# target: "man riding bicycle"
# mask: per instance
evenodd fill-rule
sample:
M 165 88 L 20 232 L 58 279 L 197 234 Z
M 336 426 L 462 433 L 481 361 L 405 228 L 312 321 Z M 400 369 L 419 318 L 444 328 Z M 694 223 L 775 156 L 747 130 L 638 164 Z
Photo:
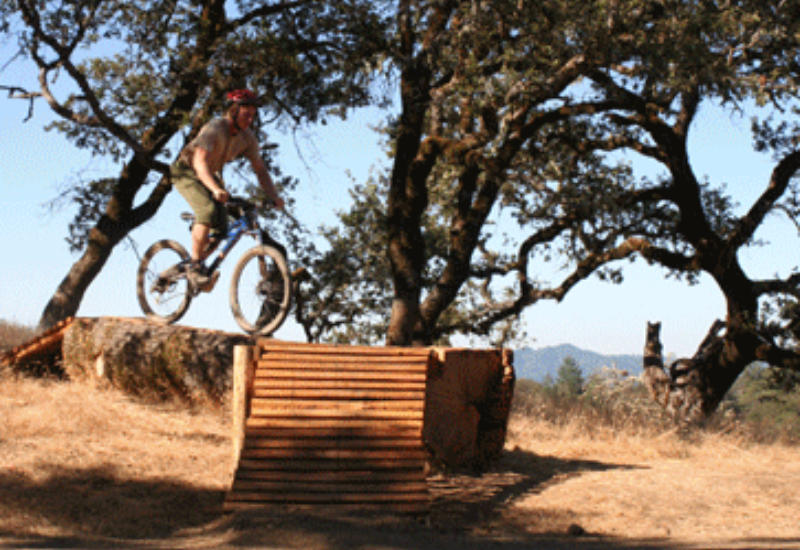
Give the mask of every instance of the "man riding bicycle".
M 173 185 L 194 210 L 195 220 L 191 233 L 191 267 L 188 274 L 191 284 L 200 289 L 210 281 L 203 264 L 212 230 L 224 234 L 227 230 L 227 213 L 224 205 L 230 196 L 226 190 L 221 176 L 224 165 L 242 156 L 247 158 L 268 198 L 278 208 L 283 208 L 284 202 L 279 195 L 260 155 L 258 142 L 250 127 L 256 115 L 258 102 L 256 95 L 251 90 L 239 89 L 228 93 L 226 97 L 229 105 L 223 117 L 214 119 L 203 126 L 198 134 L 181 152 L 178 160 L 171 166 L 171 177 Z

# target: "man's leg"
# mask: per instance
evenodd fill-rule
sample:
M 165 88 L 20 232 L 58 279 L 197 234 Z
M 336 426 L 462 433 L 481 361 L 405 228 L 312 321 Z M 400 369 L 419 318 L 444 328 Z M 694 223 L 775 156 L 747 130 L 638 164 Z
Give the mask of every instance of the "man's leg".
M 195 288 L 199 290 L 204 290 L 204 286 L 208 284 L 210 278 L 203 267 L 202 263 L 205 258 L 205 253 L 209 239 L 210 227 L 209 225 L 195 222 L 192 227 L 191 234 L 191 258 L 192 262 L 186 275 Z
M 195 223 L 192 228 L 191 235 L 191 257 L 194 262 L 199 262 L 205 259 L 205 252 L 208 246 L 210 230 L 210 226 L 205 224 Z

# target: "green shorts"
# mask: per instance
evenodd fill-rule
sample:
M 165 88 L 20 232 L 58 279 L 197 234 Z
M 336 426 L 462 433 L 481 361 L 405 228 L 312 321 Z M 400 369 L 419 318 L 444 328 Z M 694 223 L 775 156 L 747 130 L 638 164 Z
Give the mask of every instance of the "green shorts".
M 170 173 L 172 184 L 188 203 L 194 212 L 196 223 L 207 225 L 224 235 L 227 231 L 228 223 L 226 206 L 214 200 L 212 194 L 201 182 L 193 170 L 180 161 L 171 165 Z

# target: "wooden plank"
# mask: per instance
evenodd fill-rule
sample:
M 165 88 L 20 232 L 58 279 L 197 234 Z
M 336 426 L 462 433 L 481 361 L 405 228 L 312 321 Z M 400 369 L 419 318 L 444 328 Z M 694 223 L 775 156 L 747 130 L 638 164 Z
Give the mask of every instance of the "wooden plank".
M 254 402 L 251 411 L 251 417 L 272 418 L 300 418 L 310 419 L 314 418 L 335 419 L 340 418 L 344 420 L 351 418 L 356 419 L 367 419 L 371 418 L 388 420 L 397 419 L 423 419 L 423 409 L 417 410 L 369 409 L 360 408 L 354 409 L 346 409 L 338 407 L 321 408 L 286 409 L 261 407 Z
M 286 370 L 323 370 L 329 372 L 336 372 L 344 374 L 350 372 L 397 372 L 424 373 L 428 370 L 426 363 L 415 364 L 411 364 L 403 362 L 394 362 L 377 364 L 372 362 L 353 362 L 349 363 L 337 362 L 338 363 L 324 362 L 317 363 L 306 361 L 269 361 L 259 360 L 257 363 L 257 369 L 264 369 L 273 370 L 277 369 Z
M 342 400 L 311 398 L 304 399 L 294 398 L 278 399 L 258 397 L 253 397 L 251 401 L 251 407 L 253 411 L 257 410 L 280 411 L 284 409 L 291 409 L 296 415 L 316 414 L 316 410 L 341 411 L 342 415 L 347 416 L 359 411 L 375 411 L 379 410 L 390 411 L 422 411 L 424 404 L 424 400 L 394 399 L 367 400 L 363 399 Z
M 424 382 L 426 378 L 424 371 L 419 373 L 398 371 L 377 372 L 373 371 L 358 371 L 343 373 L 332 371 L 308 369 L 303 369 L 257 368 L 255 375 L 256 380 L 268 378 L 289 379 L 307 380 L 311 379 L 320 380 L 391 380 L 411 382 Z
M 25 361 L 50 353 L 57 349 L 63 341 L 64 334 L 75 318 L 71 316 L 59 322 L 49 329 L 38 334 L 30 340 L 24 343 L 14 347 L 0 356 L 0 365 L 6 366 Z
M 393 363 L 426 364 L 431 359 L 429 354 L 399 355 L 394 353 L 387 354 L 379 353 L 357 353 L 344 350 L 340 353 L 317 353 L 313 350 L 277 350 L 266 353 L 262 349 L 257 358 L 262 361 L 287 361 L 291 363 L 307 361 L 314 363 Z
M 344 399 L 353 400 L 411 400 L 424 401 L 424 391 L 385 390 L 369 389 L 351 389 L 313 388 L 275 388 L 263 383 L 254 387 L 253 398 L 273 399 L 277 398 L 290 399 L 315 399 L 338 400 Z
M 366 511 L 390 512 L 394 514 L 425 514 L 430 507 L 430 500 L 417 502 L 387 502 L 381 503 L 373 502 L 368 504 L 350 503 L 339 503 L 327 506 L 335 508 L 337 512 Z M 289 503 L 261 502 L 246 502 L 226 501 L 223 507 L 223 512 L 245 512 L 250 510 L 273 511 L 278 514 L 286 511 L 287 507 L 298 511 L 318 509 L 320 505 L 300 505 Z
M 276 481 L 246 480 L 237 480 L 233 486 L 233 491 L 240 492 L 262 491 L 267 492 L 290 492 L 308 494 L 343 493 L 362 494 L 387 493 L 391 494 L 404 493 L 419 493 L 424 494 L 427 490 L 427 485 L 423 479 L 413 481 L 370 483 L 354 483 L 345 481 L 341 482 L 322 483 L 318 482 Z
M 399 428 L 405 428 L 422 429 L 422 419 L 393 419 L 389 422 L 385 419 L 347 418 L 332 419 L 328 418 L 281 418 L 255 417 L 251 416 L 246 423 L 246 428 L 284 428 L 345 429 L 369 429 L 373 427 Z
M 322 355 L 331 354 L 360 355 L 383 355 L 406 356 L 429 356 L 432 352 L 431 348 L 419 347 L 389 346 L 359 346 L 339 344 L 317 344 L 298 342 L 290 342 L 286 341 L 280 342 L 263 338 L 258 338 L 256 343 L 263 353 L 269 353 L 290 350 L 300 353 L 313 353 Z
M 325 355 L 385 355 L 413 357 L 418 356 L 428 356 L 432 354 L 432 350 L 428 348 L 396 346 L 392 347 L 380 346 L 365 346 L 342 344 L 315 344 L 296 342 L 284 342 L 277 345 L 262 345 L 259 340 L 255 343 L 264 354 L 289 351 L 296 353 L 303 353 Z
M 402 427 L 403 428 L 385 426 L 381 423 L 374 422 L 370 429 L 362 428 L 315 428 L 306 426 L 295 428 L 270 428 L 250 427 L 246 429 L 246 438 L 251 438 L 255 440 L 268 438 L 276 440 L 303 441 L 317 438 L 330 441 L 365 438 L 374 438 L 391 440 L 396 439 L 406 440 L 411 439 L 419 441 L 421 434 L 416 428 Z
M 385 513 L 414 515 L 427 513 L 431 502 L 401 502 L 371 503 L 367 504 L 351 503 L 347 504 L 339 503 L 334 505 L 329 503 L 326 507 L 332 508 L 341 513 L 367 511 Z M 300 511 L 319 509 L 319 505 L 265 502 L 234 502 L 224 502 L 223 511 L 227 513 L 257 510 L 261 512 L 272 512 L 278 514 L 282 513 L 289 509 Z
M 321 471 L 317 470 L 298 471 L 254 469 L 243 469 L 237 472 L 236 480 L 270 481 L 280 481 L 306 483 L 312 482 L 319 483 L 345 482 L 354 483 L 380 483 L 425 480 L 424 472 L 420 467 L 409 470 L 394 469 L 382 470 L 369 469 L 355 470 Z
M 233 494 L 236 501 L 274 502 L 283 503 L 364 503 L 426 501 L 430 498 L 427 493 L 393 493 L 385 494 L 364 492 L 360 493 L 325 493 L 321 494 L 300 492 L 294 493 L 281 492 L 275 493 L 252 491 L 238 491 Z
M 295 449 L 299 448 L 308 449 L 355 449 L 370 448 L 375 449 L 421 447 L 420 437 L 400 438 L 366 438 L 368 437 L 342 439 L 338 438 L 285 438 L 259 437 L 251 435 L 245 442 L 245 448 L 252 448 Z
M 427 357 L 422 356 L 414 357 L 407 357 L 367 355 L 325 355 L 298 353 L 269 353 L 256 355 L 257 362 L 270 363 L 302 364 L 306 363 L 314 365 L 348 365 L 367 364 L 378 365 L 408 365 L 417 368 L 431 364 L 431 360 Z
M 366 379 L 362 380 L 341 380 L 337 379 L 327 380 L 313 379 L 271 378 L 263 377 L 254 379 L 254 389 L 271 388 L 284 388 L 320 390 L 325 389 L 357 389 L 366 390 L 370 389 L 406 391 L 420 391 L 425 392 L 425 380 L 410 382 L 392 380 L 379 381 Z
M 320 469 L 320 471 L 369 470 L 423 470 L 425 465 L 425 461 L 416 459 L 375 459 L 367 461 L 362 460 L 338 461 L 290 460 L 265 460 L 242 458 L 239 464 L 239 468 L 245 470 L 279 470 L 300 471 Z
M 358 448 L 344 449 L 294 448 L 296 449 L 278 448 L 263 448 L 245 447 L 242 451 L 241 458 L 252 459 L 287 459 L 310 460 L 320 459 L 331 460 L 348 460 L 352 459 L 364 462 L 376 459 L 395 459 L 424 460 L 426 455 L 422 447 L 385 449 Z

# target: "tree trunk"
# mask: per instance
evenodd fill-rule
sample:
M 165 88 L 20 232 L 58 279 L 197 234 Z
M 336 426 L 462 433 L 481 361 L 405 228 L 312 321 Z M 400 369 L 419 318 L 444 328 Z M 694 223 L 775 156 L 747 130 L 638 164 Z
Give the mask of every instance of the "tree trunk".
M 689 424 L 699 424 L 705 421 L 716 409 L 739 375 L 751 361 L 748 357 L 753 355 L 745 350 L 753 349 L 754 340 L 747 334 L 734 335 L 730 329 L 721 335 L 727 324 L 717 319 L 693 357 L 675 360 L 666 370 L 663 363 L 662 348 L 659 337 L 660 323 L 648 323 L 643 361 L 645 383 L 652 397 L 670 413 L 677 422 Z
M 391 314 L 387 330 L 386 345 L 391 346 L 397 345 L 401 346 L 422 345 L 428 344 L 424 337 L 419 337 L 424 331 L 419 328 L 421 319 L 419 305 L 419 293 L 403 296 L 396 292 L 392 303 Z
M 99 229 L 94 227 L 86 250 L 78 261 L 74 263 L 45 307 L 38 325 L 39 330 L 46 330 L 63 320 L 76 314 L 86 290 L 105 264 L 114 247 L 119 241 L 113 242 L 105 235 L 101 235 Z
M 108 202 L 105 213 L 90 231 L 86 249 L 78 261 L 74 263 L 45 307 L 39 322 L 39 330 L 45 330 L 68 317 L 76 315 L 86 290 L 101 270 L 110 256 L 115 246 L 134 229 L 152 217 L 159 208 L 170 189 L 170 182 L 163 178 L 144 203 L 136 209 L 131 208 L 133 197 L 146 180 L 149 170 L 134 159 L 122 173 L 118 189 Z
M 397 147 L 391 177 L 388 201 L 388 255 L 390 260 L 394 289 L 394 298 L 386 341 L 387 345 L 407 345 L 428 343 L 421 325 L 420 302 L 425 254 L 425 245 L 421 230 L 421 219 L 428 202 L 426 182 L 427 174 L 413 168 L 420 148 L 425 107 L 419 104 L 419 95 L 427 97 L 427 83 L 426 78 L 418 74 L 408 75 L 413 69 L 403 73 L 403 109 L 398 132 Z
M 423 345 L 431 343 L 431 334 L 421 315 L 422 278 L 426 260 L 424 239 L 422 233 L 422 217 L 428 205 L 427 179 L 440 152 L 435 138 L 423 142 L 426 120 L 431 104 L 431 93 L 434 71 L 430 64 L 433 55 L 430 50 L 437 47 L 435 38 L 445 28 L 458 3 L 450 1 L 435 3 L 427 7 L 427 29 L 418 28 L 412 16 L 414 2 L 403 0 L 398 5 L 398 29 L 401 45 L 398 60 L 403 66 L 400 78 L 401 112 L 396 130 L 395 153 L 390 181 L 387 210 L 388 250 L 394 288 L 394 300 L 386 340 L 387 345 Z

